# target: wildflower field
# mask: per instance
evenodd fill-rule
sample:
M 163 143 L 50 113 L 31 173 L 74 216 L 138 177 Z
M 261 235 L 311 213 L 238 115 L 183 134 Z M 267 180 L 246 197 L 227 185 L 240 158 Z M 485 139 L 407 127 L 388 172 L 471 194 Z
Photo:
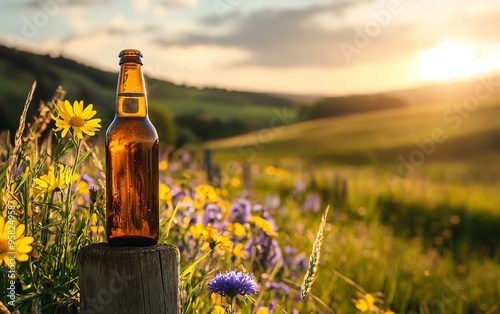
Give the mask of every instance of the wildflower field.
M 277 159 L 259 159 L 252 163 L 237 163 L 232 160 L 218 160 L 219 170 L 207 166 L 206 159 L 184 150 L 162 152 L 160 166 L 160 242 L 178 245 L 181 253 L 181 304 L 183 313 L 456 313 L 500 313 L 499 182 L 471 180 L 467 183 L 454 183 L 454 178 L 468 173 L 468 168 L 452 165 L 431 165 L 426 169 L 435 180 L 411 176 L 393 190 L 386 184 L 385 170 L 372 166 L 344 166 Z M 40 104 L 38 115 L 33 118 L 23 115 L 13 144 L 3 134 L 1 144 L 0 185 L 2 200 L 0 223 L 0 313 L 77 313 L 79 305 L 78 255 L 83 246 L 106 240 L 103 225 L 105 215 L 103 153 L 104 131 L 100 124 L 99 113 L 84 101 L 65 100 L 63 91 L 59 89 L 52 101 Z

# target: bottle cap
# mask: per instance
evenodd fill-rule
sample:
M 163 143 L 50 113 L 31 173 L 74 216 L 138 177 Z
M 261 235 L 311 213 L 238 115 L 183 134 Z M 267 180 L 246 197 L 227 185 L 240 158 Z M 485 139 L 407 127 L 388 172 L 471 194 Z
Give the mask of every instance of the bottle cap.
M 120 52 L 118 57 L 120 58 L 119 65 L 126 62 L 132 62 L 137 63 L 142 65 L 142 59 L 143 55 L 142 54 L 139 50 L 135 49 L 125 49 Z

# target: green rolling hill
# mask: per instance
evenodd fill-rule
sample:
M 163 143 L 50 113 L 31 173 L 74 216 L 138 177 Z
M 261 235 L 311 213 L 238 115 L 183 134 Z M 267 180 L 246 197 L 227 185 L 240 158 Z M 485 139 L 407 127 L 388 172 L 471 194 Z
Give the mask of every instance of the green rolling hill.
M 185 141 L 200 141 L 242 133 L 266 127 L 265 122 L 273 116 L 272 108 L 288 108 L 292 111 L 296 111 L 294 102 L 286 98 L 260 93 L 236 91 L 214 88 L 199 88 L 176 84 L 151 78 L 146 78 L 150 108 L 150 117 L 155 125 L 161 126 L 165 131 L 159 136 L 162 141 L 172 142 L 180 138 Z M 13 131 L 17 129 L 18 121 L 27 94 L 36 79 L 38 85 L 30 110 L 30 116 L 35 114 L 39 101 L 51 99 L 56 89 L 60 84 L 67 92 L 67 100 L 83 100 L 87 103 L 93 103 L 104 123 L 105 128 L 113 116 L 118 70 L 118 63 L 116 73 L 102 71 L 65 58 L 34 54 L 0 46 L 0 129 Z M 177 124 L 177 137 L 173 133 L 173 128 L 165 128 L 164 124 Z
M 414 151 L 421 151 L 426 160 L 454 160 L 473 159 L 479 156 L 500 156 L 500 98 L 490 98 L 480 102 L 474 110 L 467 110 L 466 107 L 455 111 L 453 102 L 436 103 L 346 116 L 321 119 L 303 122 L 279 128 L 271 128 L 226 139 L 209 142 L 205 147 L 214 151 L 219 158 L 226 159 L 247 160 L 256 158 L 281 158 L 318 159 L 352 164 L 381 163 L 400 163 L 399 156 L 407 160 L 411 158 L 417 161 L 421 154 Z

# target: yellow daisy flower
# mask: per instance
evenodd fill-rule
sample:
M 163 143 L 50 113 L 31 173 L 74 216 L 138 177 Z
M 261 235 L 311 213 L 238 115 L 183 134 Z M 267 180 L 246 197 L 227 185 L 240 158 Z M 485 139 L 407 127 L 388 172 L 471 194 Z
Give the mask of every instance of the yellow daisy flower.
M 269 308 L 267 307 L 260 307 L 256 313 L 257 314 L 268 314 L 269 312 Z
M 355 303 L 355 307 L 361 311 L 362 313 L 367 312 L 372 313 L 374 309 L 374 305 L 375 299 L 371 294 L 367 293 L 364 297 L 365 298 L 361 298 Z
M 39 178 L 34 178 L 35 186 L 35 191 L 37 195 L 41 195 L 45 193 L 49 193 L 57 189 L 64 189 L 71 181 L 71 172 L 69 166 L 65 166 L 59 165 L 59 170 L 57 176 L 55 171 L 54 166 L 50 166 L 48 173 L 43 175 Z
M 211 313 L 212 314 L 224 314 L 226 313 L 225 309 L 221 306 L 217 305 L 218 306 L 215 306 Z
M 246 235 L 246 231 L 245 227 L 241 224 L 237 222 L 235 222 L 227 225 L 226 229 L 231 232 L 234 236 L 238 237 L 242 237 Z
M 202 246 L 201 249 L 205 251 L 216 248 L 216 247 L 220 248 L 229 253 L 231 253 L 231 248 L 232 244 L 233 244 L 228 235 L 219 235 L 219 231 L 211 226 L 204 226 L 198 223 L 190 227 L 191 236 L 195 239 L 201 239 L 205 241 Z
M 207 184 L 201 184 L 203 185 L 199 185 L 196 189 L 197 197 L 200 201 L 210 203 L 214 203 L 218 201 L 219 197 L 214 188 L 214 187 Z
M 34 238 L 30 236 L 24 236 L 25 226 L 24 224 L 19 224 L 14 220 L 8 220 L 7 223 L 1 215 L 0 217 L 0 266 L 5 263 L 9 268 L 12 262 L 12 257 L 18 261 L 26 261 L 30 258 L 27 253 L 31 252 L 33 248 L 30 244 L 34 242 Z
M 207 232 L 203 225 L 199 223 L 194 224 L 196 225 L 190 226 L 190 231 L 193 238 L 196 239 L 205 238 L 207 234 Z
M 279 234 L 275 231 L 273 230 L 274 228 L 270 222 L 263 218 L 258 216 L 251 216 L 250 219 L 251 222 L 253 222 L 263 230 L 268 236 L 273 237 L 278 237 Z
M 163 183 L 160 183 L 159 188 L 159 199 L 164 202 L 169 203 L 167 202 L 171 202 L 173 196 L 172 195 L 171 190 L 169 186 Z
M 51 114 L 51 116 L 56 122 L 57 127 L 54 132 L 62 131 L 61 137 L 65 137 L 71 127 L 74 133 L 79 139 L 83 139 L 83 133 L 91 136 L 95 135 L 95 131 L 99 130 L 101 126 L 99 123 L 102 119 L 91 119 L 97 113 L 93 109 L 93 105 L 89 104 L 84 110 L 83 105 L 83 101 L 75 101 L 72 107 L 68 100 L 59 102 L 57 109 L 58 116 L 56 117 Z

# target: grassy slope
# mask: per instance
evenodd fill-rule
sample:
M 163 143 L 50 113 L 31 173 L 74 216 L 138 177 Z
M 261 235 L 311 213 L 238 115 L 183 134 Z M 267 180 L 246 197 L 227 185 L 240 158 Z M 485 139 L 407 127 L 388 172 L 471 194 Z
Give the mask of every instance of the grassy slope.
M 206 145 L 224 158 L 243 159 L 250 157 L 250 151 L 254 150 L 255 156 L 276 158 L 281 157 L 320 158 L 351 163 L 363 163 L 375 160 L 379 162 L 388 162 L 397 161 L 398 155 L 408 156 L 411 151 L 419 147 L 414 142 L 430 139 L 435 129 L 441 129 L 447 138 L 443 143 L 436 144 L 436 149 L 433 158 L 453 159 L 500 152 L 500 123 L 497 119 L 500 115 L 500 99 L 490 99 L 480 103 L 477 110 L 469 112 L 469 118 L 461 118 L 458 113 L 449 114 L 444 118 L 445 113 L 450 109 L 452 104 L 434 104 L 408 107 L 400 109 L 310 121 L 272 130 L 272 137 L 264 138 L 261 133 L 260 142 L 258 132 L 212 142 Z
M 49 94 L 60 84 L 68 91 L 67 99 L 83 99 L 87 102 L 92 102 L 102 115 L 111 116 L 116 90 L 116 81 L 118 73 L 118 64 L 115 73 L 105 72 L 82 65 L 77 64 L 70 60 L 61 60 L 43 56 L 14 51 L 4 47 L 0 47 L 2 53 L 0 57 L 0 112 L 14 118 L 13 122 L 17 127 L 17 119 L 20 115 L 25 98 L 34 80 L 43 81 L 42 83 Z M 175 115 L 187 114 L 202 111 L 207 112 L 210 116 L 226 120 L 232 119 L 251 120 L 255 128 L 264 127 L 260 122 L 272 118 L 272 107 L 293 106 L 292 102 L 286 99 L 265 94 L 230 91 L 222 89 L 208 88 L 201 89 L 182 85 L 176 85 L 169 82 L 147 79 L 148 97 L 151 108 L 168 109 Z M 101 77 L 101 82 L 95 81 L 94 77 Z M 13 126 L 6 126 L 2 125 L 2 129 Z M 17 105 L 11 107 L 12 102 Z

